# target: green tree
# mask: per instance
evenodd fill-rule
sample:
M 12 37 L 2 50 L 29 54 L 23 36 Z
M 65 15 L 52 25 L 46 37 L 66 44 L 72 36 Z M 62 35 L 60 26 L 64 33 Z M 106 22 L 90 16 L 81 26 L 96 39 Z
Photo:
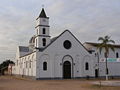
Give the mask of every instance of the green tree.
M 112 37 L 108 36 L 104 36 L 106 37 L 100 37 L 99 36 L 98 41 L 102 42 L 98 45 L 98 48 L 100 52 L 100 55 L 103 48 L 105 51 L 106 65 L 106 80 L 108 80 L 108 75 L 109 71 L 107 63 L 107 60 L 109 53 L 110 48 L 114 53 L 114 46 L 111 44 L 115 44 L 115 41 L 110 39 Z
M 6 68 L 8 68 L 8 65 L 11 64 L 16 64 L 12 61 L 8 60 L 4 61 L 0 64 L 0 73 L 5 74 L 3 73 Z

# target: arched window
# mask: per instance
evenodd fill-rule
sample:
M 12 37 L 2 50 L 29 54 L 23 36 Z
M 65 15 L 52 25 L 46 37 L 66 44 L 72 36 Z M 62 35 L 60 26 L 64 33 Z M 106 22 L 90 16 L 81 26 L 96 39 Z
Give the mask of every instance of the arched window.
M 46 71 L 47 69 L 47 62 L 43 62 L 43 70 Z
M 89 65 L 87 61 L 85 64 L 85 70 L 89 70 Z
M 34 53 L 32 56 L 32 61 L 34 58 Z
M 46 30 L 47 29 L 43 28 L 43 34 L 46 34 Z
M 28 66 L 28 64 L 26 60 L 26 69 Z
M 43 46 L 46 46 L 46 39 L 44 38 L 42 39 L 43 43 Z
M 36 45 L 37 48 L 37 39 L 35 39 L 36 41 L 35 43 Z
M 38 28 L 37 30 L 37 36 L 39 33 Z
M 31 68 L 31 65 L 32 61 L 30 59 L 29 64 L 29 68 Z
M 116 58 L 119 58 L 119 55 L 117 51 L 116 56 Z

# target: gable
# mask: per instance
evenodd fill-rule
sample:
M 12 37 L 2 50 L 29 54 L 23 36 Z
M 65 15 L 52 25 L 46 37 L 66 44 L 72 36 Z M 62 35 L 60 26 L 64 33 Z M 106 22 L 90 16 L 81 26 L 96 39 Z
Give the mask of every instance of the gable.
M 88 51 L 78 39 L 68 30 L 65 30 L 65 31 L 58 36 L 59 37 L 54 38 L 54 40 L 47 46 L 46 47 L 43 51 L 49 48 L 53 48 L 53 49 L 57 48 L 61 49 L 59 48 L 63 46 L 63 42 L 66 40 L 68 40 L 72 43 L 72 47 L 77 47 L 81 49 L 82 48 L 85 52 L 90 53 Z M 54 46 L 54 44 L 55 44 L 55 45 Z M 76 45 L 75 46 L 75 44 L 76 44 Z M 62 46 L 60 46 L 60 45 L 61 45 Z

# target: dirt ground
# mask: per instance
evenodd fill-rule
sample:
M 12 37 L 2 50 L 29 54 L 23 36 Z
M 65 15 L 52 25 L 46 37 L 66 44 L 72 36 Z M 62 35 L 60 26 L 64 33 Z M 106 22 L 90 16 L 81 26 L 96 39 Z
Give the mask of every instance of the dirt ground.
M 72 80 L 74 79 L 64 80 L 31 80 L 18 78 L 7 76 L 0 76 L 0 90 L 120 90 L 120 87 L 116 87 L 104 86 L 100 86 L 102 87 L 95 85 L 94 85 L 90 83 L 94 81 L 92 80 L 88 80 L 76 79 Z

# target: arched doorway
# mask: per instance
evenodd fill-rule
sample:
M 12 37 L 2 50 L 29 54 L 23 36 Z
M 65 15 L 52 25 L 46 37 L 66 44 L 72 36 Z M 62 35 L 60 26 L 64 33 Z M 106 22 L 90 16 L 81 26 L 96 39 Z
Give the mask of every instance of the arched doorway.
M 71 63 L 69 61 L 65 61 L 63 64 L 63 77 L 64 79 L 68 79 L 71 78 Z

